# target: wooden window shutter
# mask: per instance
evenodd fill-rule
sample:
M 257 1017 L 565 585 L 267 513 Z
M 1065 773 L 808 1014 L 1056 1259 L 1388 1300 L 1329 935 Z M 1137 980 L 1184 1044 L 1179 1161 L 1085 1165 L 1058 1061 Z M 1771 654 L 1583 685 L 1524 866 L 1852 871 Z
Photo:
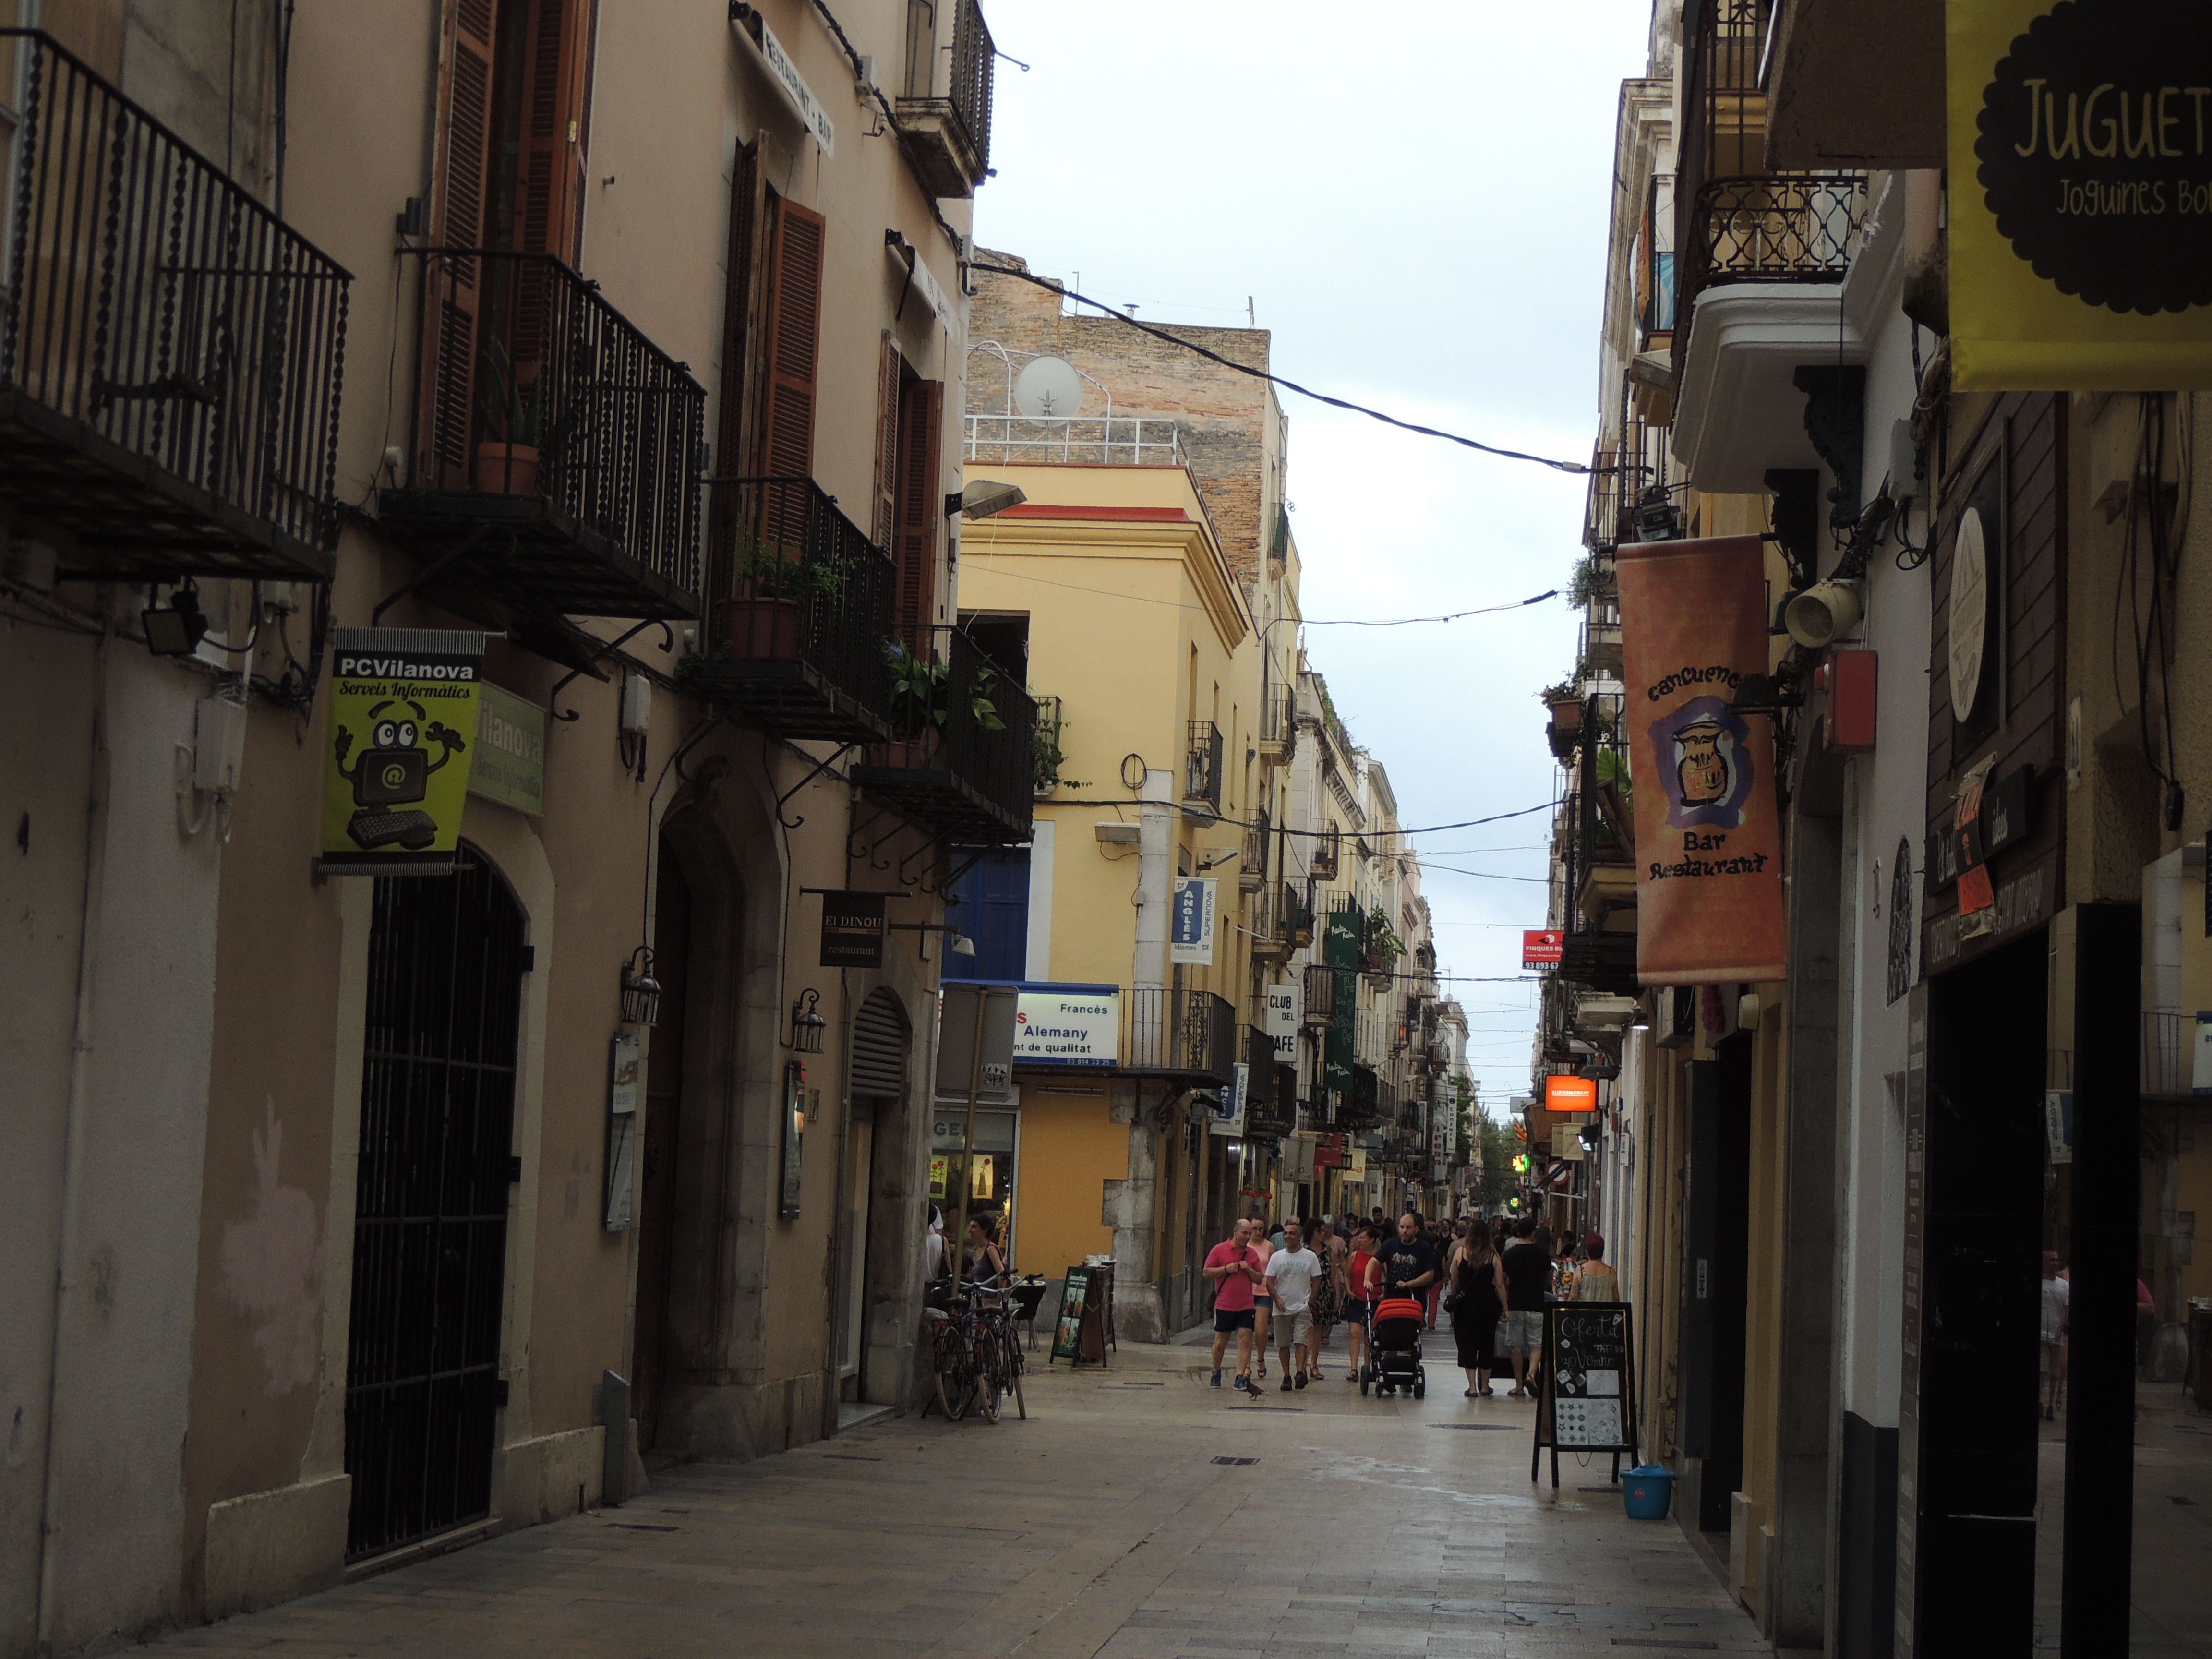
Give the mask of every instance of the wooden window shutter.
M 879 547 L 890 549 L 896 532 L 899 469 L 900 393 L 904 360 L 889 330 L 882 337 L 877 417 L 874 504 L 871 536 Z
M 516 245 L 525 251 L 550 252 L 573 264 L 580 254 L 594 0 L 507 0 L 526 5 L 520 167 Z
M 772 215 L 765 333 L 768 355 L 761 472 L 774 477 L 811 477 L 820 301 L 826 225 L 822 215 L 778 197 Z
M 763 204 L 758 143 L 737 147 L 733 160 L 725 286 L 725 308 L 716 423 L 716 471 L 731 476 L 744 474 L 754 449 L 749 415 L 754 407 L 758 368 L 759 234 Z M 720 483 L 709 496 L 714 512 L 709 525 L 716 561 L 726 562 L 732 544 L 731 532 L 740 496 L 734 486 Z
M 941 382 L 908 380 L 902 386 L 900 399 L 899 475 L 896 556 L 898 570 L 898 621 L 902 629 L 915 630 L 933 623 L 937 591 L 935 562 L 938 524 L 942 512 L 941 435 L 944 410 L 944 386 Z
M 457 0 L 437 134 L 437 187 L 429 240 L 434 246 L 476 247 L 484 245 L 487 187 L 490 178 L 492 69 L 501 0 Z M 478 261 L 460 259 L 436 262 L 427 274 L 425 323 L 415 477 L 418 486 L 436 489 L 465 488 L 469 477 L 476 354 L 475 330 L 481 301 Z

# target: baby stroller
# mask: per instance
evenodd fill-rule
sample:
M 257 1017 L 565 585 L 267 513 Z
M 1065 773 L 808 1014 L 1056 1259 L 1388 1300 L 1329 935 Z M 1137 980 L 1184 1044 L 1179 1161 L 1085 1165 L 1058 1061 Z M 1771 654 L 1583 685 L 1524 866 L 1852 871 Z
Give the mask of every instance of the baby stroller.
M 1420 1340 L 1425 1320 L 1425 1310 L 1421 1301 L 1403 1297 L 1382 1300 L 1375 1309 L 1369 1344 L 1371 1358 L 1359 1379 L 1363 1396 L 1372 1382 L 1377 1397 L 1390 1395 L 1394 1389 L 1405 1389 L 1417 1400 L 1425 1397 L 1425 1377 Z

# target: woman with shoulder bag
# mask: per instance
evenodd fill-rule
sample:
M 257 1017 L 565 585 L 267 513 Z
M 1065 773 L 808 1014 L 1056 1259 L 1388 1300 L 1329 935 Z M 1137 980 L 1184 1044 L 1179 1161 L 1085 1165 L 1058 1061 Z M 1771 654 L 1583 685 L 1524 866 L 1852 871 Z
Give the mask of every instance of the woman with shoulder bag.
M 1446 1300 L 1459 1363 L 1469 1379 L 1465 1398 L 1492 1395 L 1490 1375 L 1495 1355 L 1495 1334 L 1504 1316 L 1506 1288 L 1503 1269 L 1486 1226 L 1470 1227 L 1454 1246 L 1450 1267 L 1450 1290 Z

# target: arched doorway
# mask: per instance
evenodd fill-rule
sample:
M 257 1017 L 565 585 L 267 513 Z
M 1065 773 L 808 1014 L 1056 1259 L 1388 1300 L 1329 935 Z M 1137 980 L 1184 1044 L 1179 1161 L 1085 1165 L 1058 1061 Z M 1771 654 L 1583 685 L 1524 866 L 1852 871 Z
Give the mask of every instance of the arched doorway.
M 496 1432 L 507 1231 L 526 929 L 523 909 L 493 866 L 465 844 L 451 876 L 378 878 L 370 931 L 345 1416 L 345 1467 L 352 1480 L 347 1557 L 356 1560 L 488 1516 Z
M 652 1450 L 660 1443 L 661 1413 L 674 1354 L 670 1338 L 672 1289 L 678 1225 L 678 1173 L 684 1085 L 684 1048 L 694 899 L 679 860 L 665 841 L 659 851 L 655 892 L 653 972 L 662 988 L 658 1022 L 652 1033 L 648 1062 L 640 1204 L 635 1311 L 630 1370 L 632 1406 L 641 1450 Z
M 876 1297 L 871 1267 L 871 1238 L 879 1223 L 876 1214 L 878 1127 L 892 1124 L 905 1101 L 910 1024 L 896 994 L 880 987 L 865 999 L 854 1015 L 849 1073 L 850 1106 L 841 1193 L 837 1342 L 839 1398 L 855 1401 L 866 1399 L 866 1323 Z

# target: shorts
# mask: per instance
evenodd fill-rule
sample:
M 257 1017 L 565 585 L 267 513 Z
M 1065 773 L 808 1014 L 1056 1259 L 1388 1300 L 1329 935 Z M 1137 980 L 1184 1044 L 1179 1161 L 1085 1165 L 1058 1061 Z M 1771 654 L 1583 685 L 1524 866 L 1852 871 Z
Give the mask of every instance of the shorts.
M 1365 1326 L 1371 1319 L 1374 1304 L 1366 1300 L 1352 1299 L 1343 1304 L 1343 1316 L 1349 1324 Z
M 1271 1295 L 1255 1293 L 1255 1309 L 1272 1310 L 1273 1304 Z
M 1504 1316 L 1504 1341 L 1507 1347 L 1530 1350 L 1540 1349 L 1543 1344 L 1545 1313 L 1540 1310 L 1509 1310 Z
M 1294 1312 L 1285 1310 L 1274 1321 L 1273 1332 L 1278 1346 L 1285 1347 L 1309 1342 L 1313 1328 L 1310 1310 L 1302 1309 Z
M 1213 1328 L 1218 1333 L 1225 1334 L 1240 1330 L 1252 1330 L 1255 1327 L 1255 1314 L 1253 1310 L 1227 1310 L 1217 1307 L 1213 1311 Z
M 2041 1343 L 2040 1376 L 2045 1382 L 2063 1378 L 2063 1370 L 2060 1362 L 2061 1347 L 2058 1340 L 2045 1340 Z

